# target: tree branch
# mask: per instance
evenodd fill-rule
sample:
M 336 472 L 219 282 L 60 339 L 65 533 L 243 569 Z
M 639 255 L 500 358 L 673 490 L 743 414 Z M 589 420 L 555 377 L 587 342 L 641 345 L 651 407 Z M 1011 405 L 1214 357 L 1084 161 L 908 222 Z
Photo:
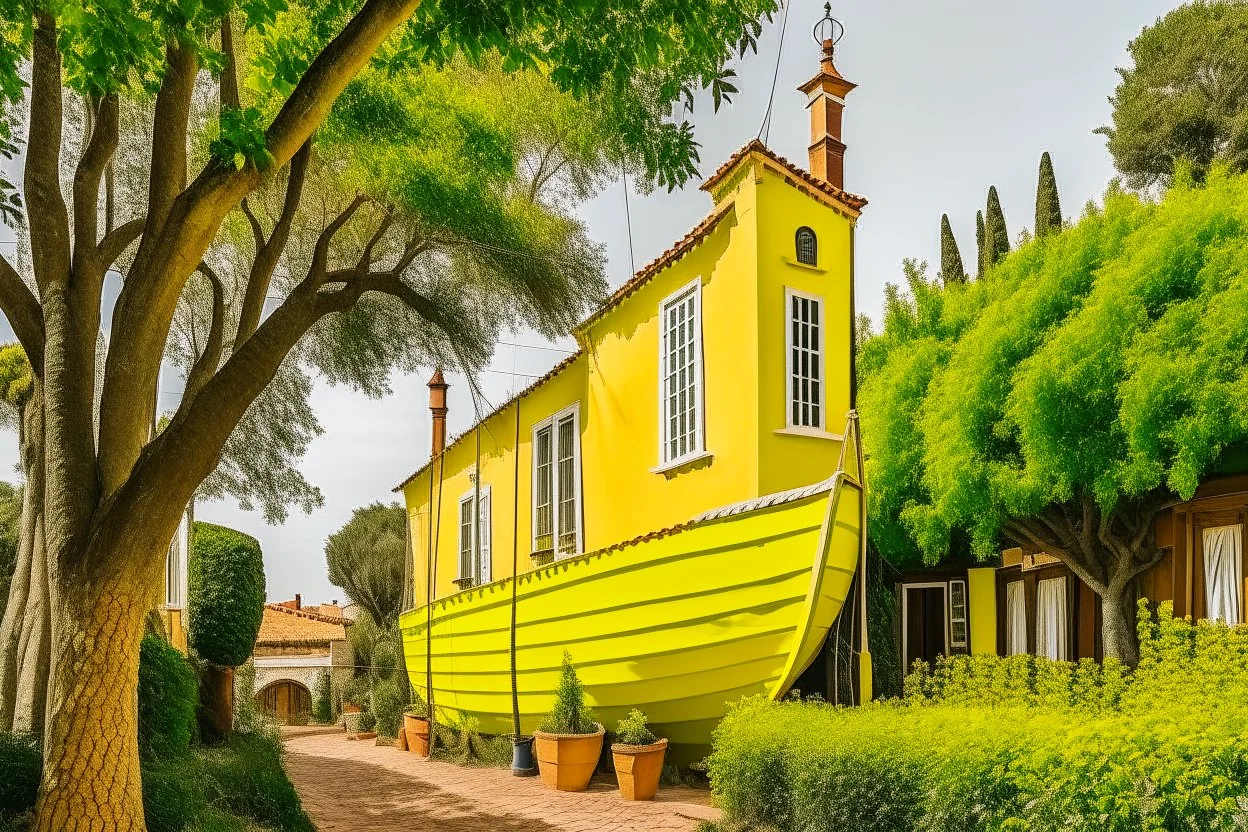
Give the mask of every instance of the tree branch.
M 166 50 L 167 67 L 155 102 L 148 202 L 147 226 L 144 242 L 137 259 L 144 260 L 152 250 L 170 215 L 175 200 L 187 185 L 187 140 L 189 119 L 198 66 L 196 57 L 192 49 L 171 41 Z
M 225 316 L 224 301 L 224 286 L 217 274 L 205 263 L 200 263 L 199 271 L 210 281 L 212 293 L 212 315 L 209 333 L 204 348 L 189 371 L 182 399 L 183 403 L 192 402 L 219 367 L 223 351 L 223 336 Z
M 300 205 L 311 152 L 310 138 L 301 147 L 291 161 L 283 207 L 273 231 L 266 242 L 260 225 L 244 199 L 243 209 L 251 224 L 257 247 L 244 296 L 234 344 L 235 351 L 254 333 L 259 323 L 273 274 L 288 242 L 293 221 Z
M 0 255 L 0 309 L 8 320 L 25 352 L 36 377 L 43 378 L 44 327 L 42 309 L 34 294 L 6 258 Z
M 222 18 L 221 25 L 221 38 L 222 48 L 225 58 L 220 77 L 220 110 L 222 114 L 229 108 L 238 109 L 240 105 L 240 100 L 237 71 L 237 66 L 233 38 L 231 15 L 227 12 Z
M 105 170 L 119 143 L 119 103 L 117 93 L 109 93 L 98 102 L 88 143 L 76 168 L 73 184 L 74 222 L 74 270 L 76 275 L 83 270 L 92 270 L 97 268 L 99 204 L 99 190 Z
M 60 57 L 55 19 L 45 11 L 37 15 L 33 41 L 29 128 L 23 182 L 29 215 L 32 219 L 29 225 L 35 279 L 41 290 L 54 281 L 65 282 L 69 280 L 70 252 L 68 211 L 60 189 L 59 166 L 62 141 L 63 98 Z
M 125 251 L 142 233 L 146 224 L 146 217 L 140 217 L 126 222 L 105 234 L 98 247 L 98 254 L 100 261 L 105 269 L 111 268 L 115 262 Z

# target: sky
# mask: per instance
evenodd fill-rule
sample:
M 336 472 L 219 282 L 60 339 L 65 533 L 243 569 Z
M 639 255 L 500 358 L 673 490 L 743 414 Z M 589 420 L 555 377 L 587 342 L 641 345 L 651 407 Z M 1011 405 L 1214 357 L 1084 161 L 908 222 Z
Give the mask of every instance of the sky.
M 835 3 L 833 11 L 847 31 L 837 50 L 837 69 L 860 86 L 849 96 L 845 115 L 846 189 L 868 197 L 856 241 L 858 310 L 878 319 L 885 283 L 900 281 L 902 258 L 913 257 L 938 265 L 940 215 L 948 212 L 966 264 L 974 264 L 974 221 L 990 185 L 997 185 L 1011 237 L 1033 224 L 1037 165 L 1042 151 L 1051 152 L 1065 216 L 1075 218 L 1089 200 L 1098 199 L 1115 173 L 1102 137 L 1091 131 L 1109 122 L 1116 67 L 1127 64 L 1126 44 L 1144 27 L 1178 4 L 1154 0 L 1049 0 L 1045 3 L 990 0 L 858 0 Z M 227 501 L 198 504 L 197 517 L 254 534 L 263 547 L 270 601 L 302 595 L 307 604 L 345 598 L 327 579 L 323 543 L 360 505 L 397 499 L 391 489 L 429 458 L 427 373 L 391 378 L 392 394 L 377 400 L 318 381 L 311 400 L 326 432 L 310 446 L 301 470 L 324 492 L 325 505 L 308 516 L 296 512 L 279 528 Z M 701 173 L 708 176 L 732 152 L 758 135 L 774 83 L 773 114 L 766 142 L 780 154 L 805 167 L 809 125 L 803 96 L 794 89 L 817 71 L 819 52 L 810 30 L 823 13 L 821 0 L 792 0 L 780 50 L 781 12 L 760 38 L 759 52 L 735 63 L 741 93 L 715 113 L 707 96 L 700 96 L 690 117 L 701 145 Z M 593 238 L 605 245 L 608 275 L 614 287 L 671 245 L 711 210 L 710 200 L 694 180 L 677 192 L 627 193 L 619 181 L 577 210 Z M 570 339 L 551 344 L 524 332 L 505 337 L 481 382 L 487 399 L 497 405 L 575 348 Z M 449 427 L 453 436 L 476 421 L 464 381 L 450 374 Z M 0 478 L 17 466 L 16 434 L 0 432 Z M 0 226 L 0 253 L 12 255 L 11 236 Z M 178 379 L 169 379 L 162 398 L 176 399 Z

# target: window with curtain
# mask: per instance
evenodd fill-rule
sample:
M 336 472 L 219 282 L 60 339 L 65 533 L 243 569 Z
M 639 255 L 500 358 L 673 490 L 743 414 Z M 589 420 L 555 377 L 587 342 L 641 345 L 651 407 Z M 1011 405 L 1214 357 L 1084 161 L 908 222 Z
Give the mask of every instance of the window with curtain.
M 469 579 L 473 577 L 474 522 L 473 499 L 471 494 L 461 498 L 459 505 L 459 560 L 457 580 Z
M 789 426 L 822 429 L 824 425 L 823 402 L 823 320 L 821 299 L 789 289 L 785 292 L 788 299 L 788 319 L 787 324 L 789 387 Z
M 1062 577 L 1038 580 L 1036 596 L 1036 654 L 1050 659 L 1064 661 L 1069 660 L 1068 641 L 1068 624 L 1067 579 Z
M 662 302 L 660 309 L 661 331 L 660 361 L 661 395 L 661 462 L 666 465 L 701 454 L 703 450 L 701 389 L 702 383 L 702 360 L 700 318 L 700 285 L 697 281 Z
M 1242 594 L 1243 579 L 1242 560 L 1243 528 L 1241 524 L 1236 524 L 1202 529 L 1206 607 L 1206 618 L 1235 625 L 1242 621 Z
M 1011 582 L 1006 585 L 1006 619 L 1005 646 L 1007 655 L 1015 655 L 1027 653 L 1027 639 L 1026 612 L 1024 582 L 1020 580 Z
M 796 256 L 799 263 L 813 266 L 817 266 L 817 239 L 813 230 L 804 226 L 797 230 L 795 237 Z
M 575 406 L 559 413 L 535 427 L 533 447 L 534 483 L 534 533 L 533 548 L 535 552 L 554 552 L 557 558 L 580 553 L 582 545 L 580 499 L 581 463 L 579 448 L 579 416 Z

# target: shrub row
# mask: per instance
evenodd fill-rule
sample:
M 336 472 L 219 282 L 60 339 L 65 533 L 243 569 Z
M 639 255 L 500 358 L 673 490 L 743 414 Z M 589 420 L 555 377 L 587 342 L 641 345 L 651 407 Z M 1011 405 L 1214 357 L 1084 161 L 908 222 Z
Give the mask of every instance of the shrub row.
M 730 828 L 764 828 L 800 832 L 1025 830 L 1065 832 L 1171 829 L 1243 830 L 1248 810 L 1248 630 L 1175 620 L 1164 607 L 1156 620 L 1141 616 L 1141 664 L 1132 672 L 1117 665 L 1069 664 L 1027 658 L 970 657 L 943 662 L 931 673 L 917 673 L 907 680 L 908 699 L 851 710 L 815 703 L 747 700 L 734 708 L 718 729 L 708 771 Z

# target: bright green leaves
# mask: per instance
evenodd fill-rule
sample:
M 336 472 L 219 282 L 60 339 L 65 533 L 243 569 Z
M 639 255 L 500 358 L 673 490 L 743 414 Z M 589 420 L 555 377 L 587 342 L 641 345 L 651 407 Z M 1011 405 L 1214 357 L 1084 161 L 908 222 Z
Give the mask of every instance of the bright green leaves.
M 948 554 L 963 530 L 975 552 L 984 557 L 1000 549 L 1003 524 L 1091 494 L 1105 511 L 1162 488 L 1185 498 L 1248 441 L 1248 177 L 1214 173 L 1203 188 L 1173 188 L 1159 204 L 1150 204 L 1111 188 L 1101 209 L 1090 209 L 1074 227 L 1031 241 L 996 265 L 991 280 L 943 288 L 909 267 L 909 295 L 890 289 L 882 333 L 863 345 L 861 406 L 869 455 L 873 535 L 887 557 L 905 560 L 916 547 L 930 563 Z
M 267 169 L 272 162 L 272 156 L 266 148 L 265 135 L 265 120 L 259 109 L 255 107 L 225 109 L 219 121 L 219 135 L 209 143 L 210 156 L 220 165 L 240 170 L 249 162 L 261 171 Z

